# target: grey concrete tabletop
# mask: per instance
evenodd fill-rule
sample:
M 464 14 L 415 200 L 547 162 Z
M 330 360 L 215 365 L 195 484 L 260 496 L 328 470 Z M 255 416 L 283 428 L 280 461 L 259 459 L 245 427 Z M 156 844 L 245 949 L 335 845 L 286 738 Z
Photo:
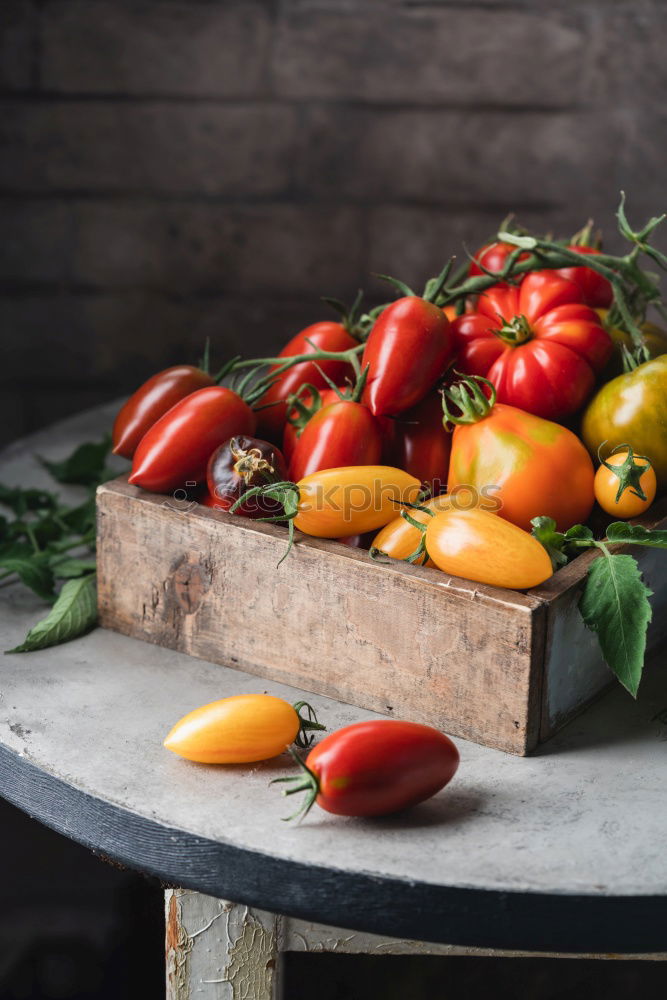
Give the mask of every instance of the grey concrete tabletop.
M 0 705 L 0 793 L 43 822 L 99 851 L 177 884 L 326 923 L 429 940 L 494 947 L 637 952 L 667 951 L 667 672 L 658 660 L 648 666 L 637 703 L 617 687 L 530 758 L 519 758 L 459 740 L 461 766 L 452 784 L 430 801 L 405 814 L 374 821 L 345 819 L 315 809 L 298 825 L 281 821 L 289 807 L 268 780 L 291 771 L 287 755 L 260 765 L 224 767 L 190 764 L 165 751 L 161 741 L 174 722 L 194 706 L 235 693 L 266 691 L 297 701 L 303 692 L 99 629 L 82 638 L 41 652 L 3 657 Z M 32 455 L 56 458 L 108 428 L 113 408 L 106 407 L 78 416 L 11 446 L 0 457 L 0 482 L 47 486 L 48 479 Z M 4 650 L 17 645 L 45 607 L 20 585 L 0 589 L 0 641 Z M 309 698 L 331 730 L 373 714 L 314 695 Z

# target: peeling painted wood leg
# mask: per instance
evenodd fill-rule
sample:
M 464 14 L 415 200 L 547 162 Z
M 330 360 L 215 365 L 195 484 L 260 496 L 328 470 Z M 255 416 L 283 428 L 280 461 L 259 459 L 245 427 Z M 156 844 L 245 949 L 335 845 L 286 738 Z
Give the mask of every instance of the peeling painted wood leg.
M 280 918 L 275 915 L 187 890 L 175 889 L 165 891 L 166 943 L 166 1000 L 279 1000 L 278 967 L 278 931 Z

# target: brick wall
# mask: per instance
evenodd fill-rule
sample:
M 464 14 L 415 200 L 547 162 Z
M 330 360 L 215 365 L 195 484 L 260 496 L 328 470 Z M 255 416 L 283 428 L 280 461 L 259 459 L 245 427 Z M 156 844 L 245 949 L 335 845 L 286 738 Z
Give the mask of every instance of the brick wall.
M 384 271 L 420 283 L 466 240 L 473 248 L 513 209 L 528 224 L 568 232 L 590 215 L 611 230 L 618 190 L 627 188 L 632 218 L 663 210 L 667 7 L 658 0 L 264 0 L 4 0 L 0 4 L 0 199 L 3 219 L 0 264 L 3 360 L 0 372 L 0 438 L 6 440 L 59 416 L 129 390 L 158 366 L 196 358 L 207 335 L 219 359 L 233 350 L 255 355 L 276 348 L 290 333 L 323 314 L 319 294 L 350 298 L 360 284 L 379 295 L 369 271 Z

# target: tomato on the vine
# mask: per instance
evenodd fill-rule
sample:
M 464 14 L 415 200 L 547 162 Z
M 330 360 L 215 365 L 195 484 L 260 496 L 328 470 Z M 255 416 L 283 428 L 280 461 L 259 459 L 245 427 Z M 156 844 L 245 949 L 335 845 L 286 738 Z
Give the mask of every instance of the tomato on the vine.
M 287 398 L 295 393 L 305 382 L 319 388 L 326 387 L 326 377 L 337 384 L 343 382 L 347 376 L 354 375 L 351 366 L 343 360 L 322 359 L 316 362 L 302 362 L 295 365 L 279 376 L 262 397 L 256 402 L 258 423 L 257 430 L 261 437 L 280 443 L 287 415 Z M 359 343 L 342 323 L 323 321 L 307 327 L 291 339 L 280 351 L 278 357 L 287 358 L 320 350 L 335 352 L 347 351 Z
M 488 289 L 479 299 L 475 312 L 463 314 L 452 325 L 458 352 L 457 368 L 464 373 L 484 376 L 495 385 L 498 400 L 539 416 L 557 420 L 577 411 L 593 391 L 596 372 L 602 369 L 611 355 L 613 347 L 597 313 L 581 302 L 581 293 L 578 285 L 552 271 L 530 272 L 518 285 L 499 284 Z
M 151 492 L 164 493 L 203 481 L 210 456 L 219 445 L 236 434 L 253 434 L 256 422 L 255 413 L 240 396 L 229 388 L 218 386 L 211 386 L 197 390 L 175 404 L 143 436 L 135 453 L 129 482 Z
M 459 752 L 450 738 L 431 727 L 412 722 L 384 719 L 356 723 L 328 735 L 309 754 L 305 762 L 297 758 L 302 772 L 297 776 L 277 779 L 290 785 L 283 794 L 289 795 L 303 790 L 308 794 L 297 814 L 306 814 L 315 802 L 323 809 L 334 814 L 348 816 L 376 816 L 388 814 L 410 807 L 431 797 L 451 781 L 459 765 Z

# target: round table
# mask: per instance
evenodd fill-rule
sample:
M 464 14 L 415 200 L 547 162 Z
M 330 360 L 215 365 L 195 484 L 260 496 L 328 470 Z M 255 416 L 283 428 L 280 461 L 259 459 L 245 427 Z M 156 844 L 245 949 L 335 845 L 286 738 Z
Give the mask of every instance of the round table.
M 281 821 L 291 805 L 268 782 L 291 768 L 286 756 L 259 765 L 220 767 L 190 764 L 163 750 L 162 739 L 173 723 L 191 707 L 235 693 L 265 691 L 296 701 L 306 693 L 99 629 L 82 638 L 42 652 L 4 657 L 0 722 L 0 795 L 49 826 L 95 850 L 177 886 L 299 919 L 400 938 L 483 948 L 579 953 L 651 953 L 667 951 L 667 863 L 663 846 L 667 824 L 667 672 L 660 656 L 648 666 L 637 703 L 618 687 L 532 756 L 524 759 L 460 741 L 461 767 L 450 788 L 408 813 L 377 820 L 346 820 L 315 809 L 299 825 Z M 32 455 L 61 458 L 77 443 L 107 430 L 115 407 L 105 407 L 73 418 L 7 448 L 0 457 L 0 482 L 48 486 L 49 480 Z M 45 609 L 41 602 L 19 585 L 3 588 L 0 598 L 0 640 L 4 650 L 16 645 Z M 333 729 L 373 714 L 311 695 L 320 718 Z

